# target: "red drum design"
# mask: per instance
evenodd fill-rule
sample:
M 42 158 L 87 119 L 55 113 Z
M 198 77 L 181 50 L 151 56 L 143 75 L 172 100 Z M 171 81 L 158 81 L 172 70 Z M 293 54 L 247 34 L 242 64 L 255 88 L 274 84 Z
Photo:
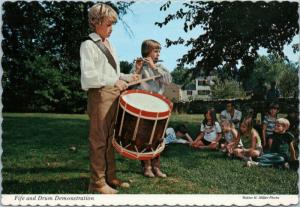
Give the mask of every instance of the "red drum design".
M 131 159 L 142 160 L 147 160 L 155 158 L 162 152 L 165 146 L 163 139 L 164 135 L 171 113 L 173 106 L 171 102 L 166 97 L 152 92 L 141 90 L 128 90 L 120 95 L 118 111 L 114 134 L 113 143 L 114 148 L 123 156 Z

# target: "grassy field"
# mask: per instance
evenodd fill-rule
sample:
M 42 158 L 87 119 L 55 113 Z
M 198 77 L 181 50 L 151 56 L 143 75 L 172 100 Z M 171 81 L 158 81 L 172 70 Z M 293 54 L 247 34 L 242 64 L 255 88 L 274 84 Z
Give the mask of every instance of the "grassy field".
M 2 140 L 3 153 L 2 158 L 3 194 L 86 194 L 89 182 L 89 167 L 87 139 L 88 129 L 88 119 L 86 115 L 35 114 L 18 114 L 10 113 L 3 115 L 3 122 L 2 126 L 3 132 Z M 131 189 L 121 189 L 119 193 L 128 194 L 138 194 L 142 193 L 151 194 L 171 194 L 175 193 L 182 194 L 298 194 L 298 173 L 293 171 L 268 168 L 243 168 L 244 161 L 226 158 L 221 152 L 213 152 L 206 150 L 195 150 L 183 145 L 174 144 L 167 147 L 161 157 L 163 171 L 168 174 L 168 178 L 162 179 L 158 178 L 150 179 L 142 176 L 139 161 L 126 159 L 118 155 L 116 157 L 118 177 L 131 182 Z M 179 122 L 185 123 L 190 130 L 193 137 L 198 133 L 200 115 L 179 115 L 173 114 L 169 124 L 173 125 Z M 69 150 L 70 146 L 76 146 L 76 151 Z

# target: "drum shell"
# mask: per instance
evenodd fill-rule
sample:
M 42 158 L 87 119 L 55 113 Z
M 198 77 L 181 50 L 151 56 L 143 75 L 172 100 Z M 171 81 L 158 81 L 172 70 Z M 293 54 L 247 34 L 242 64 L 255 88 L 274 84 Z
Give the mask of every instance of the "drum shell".
M 163 96 L 152 92 L 141 90 L 129 90 L 122 93 L 120 97 L 117 115 L 115 125 L 114 137 L 112 143 L 117 152 L 123 156 L 130 159 L 147 160 L 157 157 L 163 150 L 165 146 L 163 139 L 165 131 L 167 127 L 173 106 L 170 100 Z M 149 101 L 150 99 L 144 95 L 154 97 L 153 101 L 157 101 L 155 105 L 151 100 L 149 105 L 145 104 L 145 100 Z M 141 107 L 139 104 L 142 100 L 144 101 Z M 140 94 L 141 94 L 141 98 L 136 97 Z M 133 97 L 137 98 L 136 101 L 135 102 Z M 159 107 L 160 103 L 162 107 Z
M 151 119 L 143 117 L 137 117 L 131 114 L 127 111 L 124 112 L 124 109 L 120 107 L 118 112 L 115 130 L 116 130 L 115 138 L 117 142 L 121 142 L 123 147 L 128 145 L 127 149 L 133 151 L 137 150 L 140 152 L 142 151 L 147 152 L 152 150 L 156 148 L 163 140 L 164 131 L 168 120 L 168 118 L 163 118 L 159 120 Z M 124 114 L 124 118 L 122 129 L 120 128 L 123 114 Z M 151 135 L 154 128 L 152 143 L 150 143 Z M 137 130 L 135 139 L 133 139 L 135 129 Z M 138 124 L 137 126 L 138 119 L 140 119 Z M 121 133 L 119 135 L 120 129 Z M 157 122 L 156 124 L 155 126 L 155 122 Z

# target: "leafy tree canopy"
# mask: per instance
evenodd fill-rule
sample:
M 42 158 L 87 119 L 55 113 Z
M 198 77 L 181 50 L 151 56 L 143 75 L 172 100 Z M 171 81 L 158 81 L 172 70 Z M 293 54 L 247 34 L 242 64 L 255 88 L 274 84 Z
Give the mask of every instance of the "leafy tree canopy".
M 11 2 L 7 1 L 3 3 L 2 29 L 3 39 L 2 43 L 3 55 L 2 59 L 3 75 L 2 81 L 4 90 L 3 96 L 4 110 L 13 111 L 48 111 L 71 112 L 80 112 L 84 111 L 85 105 L 85 93 L 81 90 L 80 83 L 80 64 L 79 51 L 80 43 L 85 40 L 90 32 L 88 21 L 88 9 L 95 3 L 91 2 L 43 1 L 42 2 L 34 1 L 30 2 L 22 1 Z M 126 14 L 129 7 L 133 2 L 119 2 L 114 3 L 106 2 L 116 9 L 120 19 Z
M 185 85 L 191 81 L 191 77 L 189 73 L 189 69 L 188 68 L 184 68 L 179 66 L 180 67 L 176 67 L 171 73 L 172 77 L 172 82 L 173 82 L 179 85 Z
M 252 90 L 256 87 L 263 87 L 260 85 L 270 88 L 270 82 L 276 82 L 281 92 L 283 97 L 293 96 L 298 93 L 298 68 L 297 64 L 292 63 L 285 60 L 275 55 L 270 55 L 268 56 L 261 56 L 255 61 L 254 66 L 253 72 L 249 75 L 245 70 L 245 76 L 243 81 L 244 85 L 248 90 Z M 262 88 L 258 89 L 262 91 Z
M 128 61 L 120 61 L 120 70 L 122 73 L 129 74 L 131 70 L 133 67 L 133 63 L 129 63 Z
M 178 44 L 182 44 L 186 46 L 191 46 L 191 49 L 178 60 L 181 65 L 194 64 L 193 76 L 197 76 L 201 70 L 209 71 L 215 69 L 230 73 L 237 72 L 236 67 L 239 61 L 248 71 L 253 69 L 253 64 L 258 55 L 257 51 L 261 47 L 266 48 L 268 52 L 284 57 L 283 48 L 285 44 L 291 43 L 293 37 L 299 32 L 298 19 L 298 2 L 254 2 L 224 2 L 202 1 L 192 1 L 183 3 L 181 8 L 175 13 L 167 15 L 163 22 L 156 22 L 155 24 L 162 27 L 177 19 L 183 19 L 184 23 L 183 28 L 185 32 L 200 28 L 204 31 L 197 36 L 189 39 L 184 39 L 180 37 L 176 40 L 165 39 L 167 47 Z M 168 1 L 159 9 L 166 10 L 172 5 L 171 1 Z

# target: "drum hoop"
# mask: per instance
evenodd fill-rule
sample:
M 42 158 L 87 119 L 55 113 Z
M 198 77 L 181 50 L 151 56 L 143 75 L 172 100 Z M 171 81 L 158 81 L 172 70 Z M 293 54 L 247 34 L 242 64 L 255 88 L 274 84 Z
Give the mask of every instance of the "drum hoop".
M 155 116 L 157 117 L 151 117 L 145 116 L 138 114 L 135 113 L 130 110 L 128 110 L 128 105 L 126 106 L 122 106 L 124 105 L 120 104 L 120 107 L 126 112 L 131 115 L 142 118 L 142 119 L 151 120 L 162 120 L 167 119 L 170 115 L 170 113 L 167 114 L 169 115 L 159 117 Z
M 160 155 L 160 153 L 164 150 L 165 146 L 165 141 L 163 141 L 160 145 L 155 151 L 151 152 L 146 152 L 144 153 L 131 151 L 124 148 L 113 138 L 112 143 L 112 144 L 117 151 L 123 156 L 128 157 L 126 158 L 137 160 L 147 160 L 152 159 Z
M 147 117 L 158 118 L 164 118 L 169 116 L 170 115 L 173 108 L 173 105 L 171 101 L 164 96 L 150 91 L 140 90 L 128 90 L 124 92 L 123 92 L 120 97 L 120 105 L 123 106 L 122 108 L 126 107 L 130 112 L 136 116 L 140 116 L 140 115 L 146 118 Z M 134 93 L 138 93 L 150 95 L 158 98 L 166 103 L 169 107 L 170 108 L 166 111 L 162 112 L 152 112 L 144 110 L 139 109 L 125 102 L 126 101 L 122 98 L 126 95 L 131 94 Z

